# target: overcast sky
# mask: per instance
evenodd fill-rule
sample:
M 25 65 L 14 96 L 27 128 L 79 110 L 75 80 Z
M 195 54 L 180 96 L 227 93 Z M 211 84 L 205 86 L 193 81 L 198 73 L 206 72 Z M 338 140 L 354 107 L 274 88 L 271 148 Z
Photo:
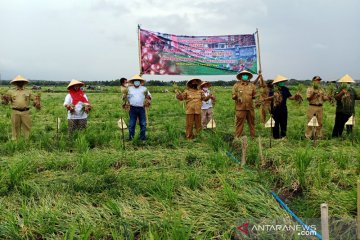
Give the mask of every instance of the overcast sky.
M 354 78 L 360 80 L 360 0 L 333 1 L 329 0 L 168 0 L 21 0 L 0 0 L 0 71 L 2 79 L 11 79 L 19 73 L 30 79 L 60 80 L 69 81 L 73 78 L 86 81 L 95 80 L 109 80 L 125 77 L 129 78 L 133 75 L 139 73 L 137 31 L 138 23 L 144 29 L 160 32 L 184 35 L 220 35 L 253 33 L 259 28 L 262 68 L 265 79 L 270 79 L 279 74 L 298 79 L 310 79 L 315 75 L 320 75 L 325 80 L 335 80 L 347 73 Z M 144 79 L 177 80 L 189 79 L 189 76 L 164 76 L 144 75 Z M 218 79 L 231 80 L 235 76 L 201 76 L 205 81 Z

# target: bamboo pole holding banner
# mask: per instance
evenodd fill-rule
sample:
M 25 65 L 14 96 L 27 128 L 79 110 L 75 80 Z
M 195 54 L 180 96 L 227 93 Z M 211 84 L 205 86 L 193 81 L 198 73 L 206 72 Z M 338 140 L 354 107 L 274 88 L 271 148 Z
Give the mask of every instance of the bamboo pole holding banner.
M 140 35 L 140 26 L 138 23 L 138 53 L 139 57 L 138 55 L 139 59 L 139 75 L 141 76 L 143 75 L 142 71 L 141 58 L 141 50 Z
M 258 28 L 256 28 L 257 44 L 258 57 L 259 69 L 258 73 L 261 74 L 262 72 L 261 58 L 260 49 L 259 33 Z

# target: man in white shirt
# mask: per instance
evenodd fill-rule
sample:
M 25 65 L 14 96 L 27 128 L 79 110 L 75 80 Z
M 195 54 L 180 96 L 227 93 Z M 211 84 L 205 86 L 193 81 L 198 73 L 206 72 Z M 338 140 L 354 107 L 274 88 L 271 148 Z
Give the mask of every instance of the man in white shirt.
M 129 114 L 130 118 L 129 123 L 129 140 L 133 139 L 135 134 L 135 130 L 137 118 L 139 118 L 140 130 L 140 139 L 144 141 L 146 138 L 146 114 L 145 107 L 148 107 L 150 105 L 151 97 L 150 93 L 144 85 L 145 81 L 141 76 L 135 75 L 128 81 L 133 85 L 128 87 L 128 101 L 130 105 L 130 109 Z
M 215 98 L 213 94 L 212 93 L 210 99 L 206 101 L 202 101 L 201 114 L 202 128 L 205 129 L 207 128 L 207 125 L 209 121 L 213 118 L 213 105 L 215 102 Z M 208 82 L 203 82 L 200 86 L 201 89 L 203 90 L 204 94 L 206 97 L 210 95 L 210 91 L 209 89 L 211 86 L 212 85 Z

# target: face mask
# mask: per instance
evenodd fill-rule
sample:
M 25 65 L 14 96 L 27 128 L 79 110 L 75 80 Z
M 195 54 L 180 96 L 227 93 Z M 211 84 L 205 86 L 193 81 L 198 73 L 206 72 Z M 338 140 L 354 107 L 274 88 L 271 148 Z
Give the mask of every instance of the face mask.
M 208 91 L 208 88 L 203 88 L 204 91 Z
M 285 82 L 281 82 L 277 84 L 279 85 L 277 86 L 281 87 L 285 87 Z
M 136 86 L 136 87 L 140 86 L 140 81 L 134 81 L 134 86 Z
M 246 81 L 249 80 L 249 76 L 244 74 L 243 76 L 242 74 L 242 80 Z

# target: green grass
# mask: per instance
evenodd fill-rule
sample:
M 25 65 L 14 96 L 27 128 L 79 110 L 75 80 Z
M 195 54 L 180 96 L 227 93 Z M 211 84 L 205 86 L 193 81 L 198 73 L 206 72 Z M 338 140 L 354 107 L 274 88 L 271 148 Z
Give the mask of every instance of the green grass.
M 271 196 L 270 191 L 278 193 L 294 212 L 301 218 L 320 218 L 320 203 L 329 203 L 330 216 L 345 219 L 354 219 L 356 215 L 356 182 L 360 176 L 359 131 L 355 127 L 355 141 L 345 135 L 339 139 L 330 139 L 335 115 L 335 108 L 325 103 L 324 130 L 325 139 L 317 141 L 317 146 L 303 138 L 306 124 L 306 102 L 299 105 L 289 101 L 288 136 L 286 140 L 273 140 L 269 149 L 269 129 L 265 129 L 259 122 L 258 111 L 256 111 L 256 134 L 261 137 L 263 165 L 260 158 L 259 139 L 248 139 L 247 164 L 243 168 L 226 154 L 230 152 L 241 161 L 241 141 L 233 140 L 234 126 L 234 104 L 230 97 L 230 89 L 216 88 L 217 102 L 215 109 L 215 118 L 218 128 L 214 131 L 205 131 L 193 140 L 185 140 L 185 116 L 182 103 L 176 100 L 173 93 L 162 93 L 161 88 L 154 88 L 152 106 L 149 112 L 148 141 L 127 141 L 123 150 L 121 131 L 117 127 L 117 120 L 123 116 L 128 123 L 128 114 L 120 109 L 120 98 L 114 89 L 105 93 L 88 93 L 94 108 L 88 120 L 88 128 L 70 138 L 67 133 L 66 112 L 62 105 L 66 93 L 42 93 L 43 109 L 39 111 L 31 110 L 33 126 L 30 141 L 11 142 L 10 108 L 0 105 L 0 239 L 230 239 L 245 236 L 234 229 L 246 221 L 256 221 L 265 222 L 269 219 L 284 219 L 290 221 L 289 217 Z M 258 237 L 262 239 L 289 239 L 288 234 L 284 233 L 276 236 Z M 56 118 L 61 117 L 60 131 L 56 131 Z M 250 131 L 246 125 L 244 131 L 247 135 Z M 129 133 L 125 130 L 125 139 Z M 140 132 L 137 126 L 136 135 Z

